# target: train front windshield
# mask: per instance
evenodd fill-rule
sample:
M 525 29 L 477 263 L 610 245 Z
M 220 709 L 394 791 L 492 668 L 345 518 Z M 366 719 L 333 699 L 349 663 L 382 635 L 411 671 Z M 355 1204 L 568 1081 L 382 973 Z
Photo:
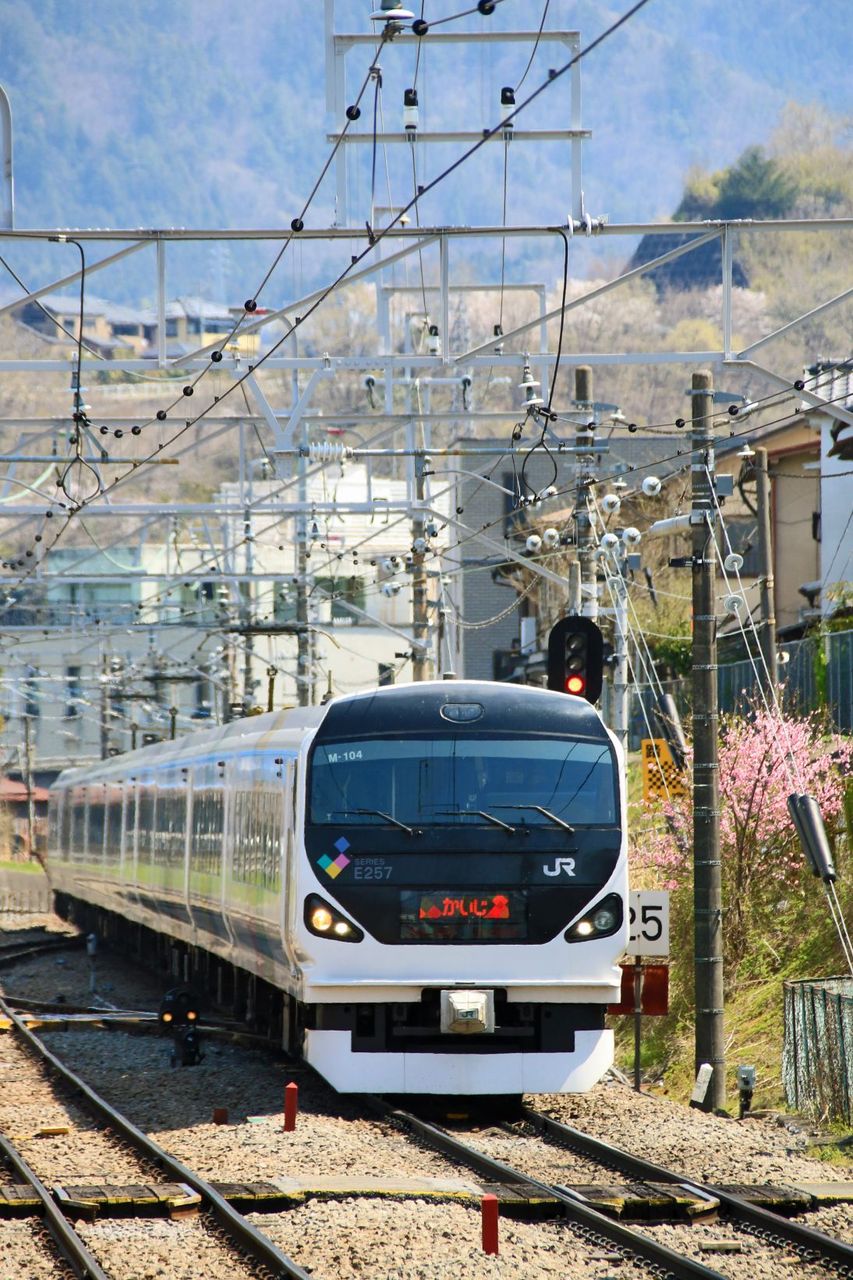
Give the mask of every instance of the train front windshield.
M 613 826 L 618 820 L 615 759 L 609 743 L 550 737 L 466 737 L 367 739 L 318 743 L 314 749 L 311 773 L 310 821 L 316 825 L 387 824 L 388 820 L 414 827 L 499 822 L 513 827 L 530 825 Z

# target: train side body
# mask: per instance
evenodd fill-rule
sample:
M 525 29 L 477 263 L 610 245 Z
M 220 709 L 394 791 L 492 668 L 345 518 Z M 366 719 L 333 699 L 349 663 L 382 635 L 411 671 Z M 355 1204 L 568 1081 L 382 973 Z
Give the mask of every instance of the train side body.
M 306 1058 L 339 1090 L 459 1094 L 579 1091 L 591 1087 L 612 1062 L 612 1033 L 604 1027 L 605 1006 L 619 998 L 619 957 L 627 940 L 625 816 L 617 745 L 588 703 L 547 691 L 479 682 L 428 682 L 337 698 L 327 705 L 252 718 L 61 775 L 51 795 L 49 872 L 55 890 L 215 954 L 281 990 L 297 1008 Z

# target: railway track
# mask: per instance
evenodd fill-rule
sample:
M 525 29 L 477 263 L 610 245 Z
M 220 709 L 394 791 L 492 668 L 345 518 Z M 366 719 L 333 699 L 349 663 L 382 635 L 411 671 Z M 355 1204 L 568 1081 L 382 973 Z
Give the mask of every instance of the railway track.
M 793 1249 L 806 1261 L 817 1261 L 828 1264 L 841 1274 L 853 1276 L 853 1247 L 755 1204 L 723 1187 L 697 1182 L 667 1168 L 607 1143 L 529 1107 L 523 1107 L 522 1119 L 549 1141 L 574 1151 L 628 1177 L 652 1183 L 677 1185 L 700 1196 L 705 1195 L 718 1200 L 724 1217 L 744 1230 L 787 1249 Z
M 772 1268 L 756 1274 L 782 1276 L 805 1274 L 810 1278 L 820 1274 L 853 1275 L 853 1249 L 845 1244 L 759 1208 L 726 1189 L 686 1176 L 614 1147 L 531 1108 L 524 1108 L 517 1124 L 490 1125 L 488 1133 L 496 1133 L 499 1127 L 506 1136 L 502 1160 L 499 1141 L 492 1141 L 492 1153 L 477 1146 L 490 1147 L 485 1134 L 467 1141 L 409 1112 L 376 1098 L 371 1109 L 394 1127 L 480 1175 L 480 1182 L 507 1189 L 510 1198 L 551 1203 L 551 1212 L 560 1212 L 578 1238 L 600 1253 L 616 1256 L 657 1277 L 716 1277 L 746 1274 L 742 1268 L 750 1265 L 750 1254 L 765 1265 L 773 1252 Z M 611 1173 L 617 1170 L 626 1180 L 669 1185 L 708 1200 L 710 1209 L 719 1213 L 721 1220 L 718 1232 L 731 1224 L 730 1234 L 750 1233 L 756 1241 L 741 1250 L 748 1255 L 735 1266 L 735 1259 L 688 1256 L 687 1234 L 697 1239 L 713 1227 L 678 1228 L 663 1244 L 646 1233 L 601 1214 L 567 1183 L 617 1181 L 588 1170 L 589 1177 L 571 1177 L 557 1173 L 555 1154 L 560 1147 L 578 1154 L 577 1167 L 585 1161 Z M 316 1237 L 306 1253 L 295 1229 L 279 1235 L 274 1225 L 291 1218 L 289 1214 L 259 1222 L 261 1232 L 270 1231 L 287 1253 L 293 1252 L 305 1266 L 313 1260 Z M 539 1154 L 518 1162 L 506 1149 L 515 1143 L 520 1150 L 522 1135 L 538 1143 Z M 190 1182 L 187 1167 L 174 1160 L 170 1175 L 181 1181 Z M 302 1275 L 298 1265 L 287 1259 L 293 1270 L 267 1268 L 273 1275 Z M 338 1230 L 337 1211 L 327 1221 L 330 1239 Z M 394 1237 L 398 1229 L 389 1217 L 385 1231 Z M 195 1164 L 191 1146 L 179 1153 Z M 325 1191 L 331 1216 L 335 1192 Z M 244 1214 L 252 1211 L 248 1204 L 240 1204 Z M 253 1177 L 272 1176 L 259 1169 Z M 539 1224 L 529 1223 L 527 1229 L 539 1231 Z M 51 1007 L 44 1002 L 40 1011 L 47 1014 Z M 30 1008 L 39 1002 L 22 1000 Z M 56 1005 L 56 1012 L 71 1010 Z M 550 1151 L 552 1169 L 545 1156 Z M 208 1216 L 215 1221 L 212 1210 L 207 1209 Z M 321 1265 L 316 1273 L 326 1274 Z M 522 1209 L 522 1219 L 530 1221 Z
M 16 1038 L 76 1102 L 96 1117 L 115 1139 L 131 1148 L 147 1166 L 192 1190 L 198 1198 L 203 1226 L 220 1238 L 227 1248 L 248 1263 L 248 1273 L 278 1280 L 309 1280 L 309 1275 L 251 1224 L 209 1183 L 168 1152 L 96 1093 L 90 1086 L 64 1064 L 25 1024 L 4 999 L 0 998 L 0 1012 L 8 1020 Z M 26 1160 L 8 1135 L 0 1135 L 0 1154 L 21 1185 L 31 1189 L 37 1203 L 37 1211 L 60 1256 L 73 1275 L 88 1280 L 111 1280 L 57 1200 L 57 1192 L 48 1188 Z
M 543 1182 L 488 1155 L 439 1126 L 376 1096 L 362 1097 L 366 1106 L 377 1115 L 402 1127 L 421 1141 L 473 1170 L 490 1182 L 507 1187 L 522 1196 L 555 1200 L 561 1205 L 563 1215 L 577 1233 L 595 1247 L 614 1251 L 627 1261 L 640 1260 L 649 1273 L 668 1280 L 725 1280 L 720 1272 L 672 1250 L 637 1231 L 611 1219 L 584 1203 L 582 1198 L 569 1191 Z
M 22 960 L 32 958 L 43 954 L 71 949 L 81 949 L 85 943 L 85 938 L 81 935 L 54 935 L 53 937 L 0 943 L 0 968 L 8 967 Z
M 521 1108 L 522 1124 L 549 1144 L 567 1148 L 607 1170 L 647 1185 L 665 1184 L 707 1203 L 709 1212 L 775 1250 L 791 1261 L 792 1253 L 799 1265 L 817 1264 L 835 1275 L 853 1276 L 853 1247 L 756 1205 L 724 1188 L 704 1184 L 605 1143 L 528 1107 Z M 395 1106 L 376 1096 L 365 1100 L 373 1112 L 404 1127 L 418 1139 L 475 1170 L 481 1176 L 522 1196 L 545 1196 L 560 1204 L 567 1221 L 596 1244 L 613 1247 L 627 1258 L 640 1258 L 657 1274 L 678 1278 L 720 1276 L 719 1272 L 652 1239 L 642 1231 L 609 1218 L 591 1206 L 579 1192 L 558 1182 L 546 1181 L 489 1154 L 479 1146 L 411 1112 Z M 517 1139 L 518 1125 L 500 1123 L 493 1127 Z

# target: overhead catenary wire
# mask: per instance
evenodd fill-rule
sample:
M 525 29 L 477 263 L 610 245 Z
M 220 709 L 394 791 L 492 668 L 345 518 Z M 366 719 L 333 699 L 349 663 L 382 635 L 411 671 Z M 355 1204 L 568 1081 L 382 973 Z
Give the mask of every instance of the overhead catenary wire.
M 617 31 L 650 1 L 636 0 L 635 4 L 563 65 L 550 71 L 547 79 L 541 83 L 497 125 L 483 131 L 483 135 L 413 196 L 412 200 L 392 218 L 386 226 L 374 232 L 369 238 L 368 246 L 358 254 L 354 254 L 351 261 L 331 282 L 323 292 L 292 325 L 286 334 L 275 343 L 257 361 L 252 372 L 272 356 L 301 324 L 305 322 L 353 270 L 400 221 L 417 202 L 437 185 L 444 181 L 473 155 L 503 127 L 583 59 Z M 173 442 L 211 410 L 213 402 L 173 434 L 169 443 Z M 49 546 L 55 546 L 74 514 L 69 512 L 63 525 L 57 530 Z M 242 374 L 223 394 L 220 400 L 228 395 L 250 375 Z M 197 383 L 204 374 L 204 370 L 184 388 L 185 394 L 192 394 Z M 127 472 L 111 484 L 102 488 L 102 493 L 108 493 L 132 472 Z M 141 463 L 137 463 L 130 471 L 135 471 Z M 465 13 L 454 16 L 462 17 Z

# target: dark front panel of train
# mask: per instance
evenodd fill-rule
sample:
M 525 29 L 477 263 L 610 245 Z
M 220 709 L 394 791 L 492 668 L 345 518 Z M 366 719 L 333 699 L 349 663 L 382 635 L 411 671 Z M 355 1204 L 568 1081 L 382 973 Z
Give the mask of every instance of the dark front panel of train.
M 505 988 L 494 990 L 496 1030 L 488 1034 L 459 1036 L 442 1034 L 440 1030 L 440 991 L 433 989 L 425 990 L 418 1002 L 378 1004 L 324 1004 L 311 1006 L 307 1012 L 307 1025 L 310 1029 L 350 1031 L 352 1051 L 358 1053 L 419 1052 L 457 1054 L 461 1053 L 496 1055 L 514 1053 L 570 1053 L 575 1051 L 575 1036 L 578 1031 L 602 1031 L 607 1006 L 592 1004 L 546 1004 L 509 1002 Z
M 390 944 L 542 944 L 554 938 L 592 901 L 613 873 L 621 850 L 619 830 L 577 831 L 574 835 L 537 828 L 510 836 L 488 829 L 429 831 L 409 838 L 386 830 L 313 828 L 306 833 L 309 860 L 323 886 L 322 892 L 379 942 Z

